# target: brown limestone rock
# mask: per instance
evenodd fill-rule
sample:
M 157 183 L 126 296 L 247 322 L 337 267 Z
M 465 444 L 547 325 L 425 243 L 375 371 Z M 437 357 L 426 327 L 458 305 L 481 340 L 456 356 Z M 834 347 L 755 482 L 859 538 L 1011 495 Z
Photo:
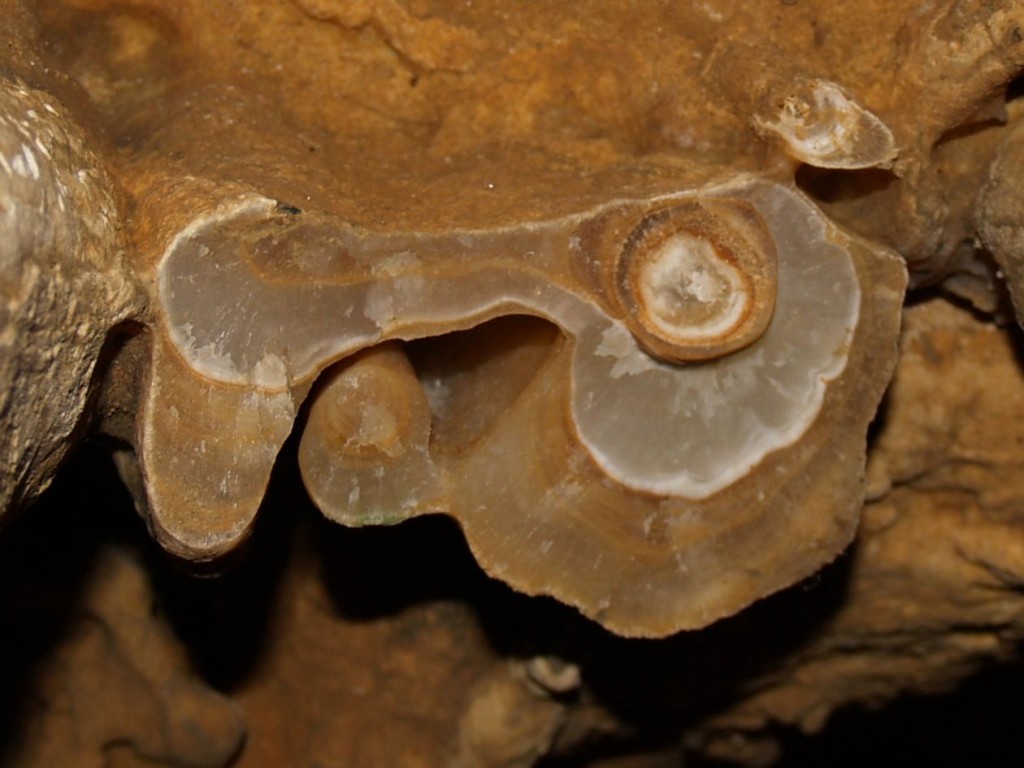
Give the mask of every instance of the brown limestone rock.
M 116 185 L 70 113 L 54 97 L 0 73 L 0 407 L 0 512 L 32 501 L 48 485 L 81 427 L 100 350 L 112 327 L 130 316 L 141 305 L 141 295 L 125 264 Z

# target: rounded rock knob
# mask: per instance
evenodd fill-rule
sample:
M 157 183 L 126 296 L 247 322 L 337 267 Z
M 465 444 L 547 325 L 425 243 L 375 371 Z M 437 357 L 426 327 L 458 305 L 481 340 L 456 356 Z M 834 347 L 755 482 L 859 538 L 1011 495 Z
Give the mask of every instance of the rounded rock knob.
M 767 226 L 753 205 L 745 201 L 723 197 L 685 202 L 649 212 L 629 234 L 616 265 L 615 283 L 625 322 L 639 342 L 653 356 L 672 362 L 690 362 L 717 358 L 743 348 L 760 338 L 770 323 L 775 304 L 778 256 Z

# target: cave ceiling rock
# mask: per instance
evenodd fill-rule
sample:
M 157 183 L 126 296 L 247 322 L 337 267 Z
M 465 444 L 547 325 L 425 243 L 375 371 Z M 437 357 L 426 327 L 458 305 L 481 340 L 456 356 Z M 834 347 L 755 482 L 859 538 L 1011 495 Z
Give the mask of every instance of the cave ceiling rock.
M 837 229 L 793 183 L 794 165 L 667 153 L 580 152 L 572 142 L 436 157 L 413 141 L 344 135 L 345 125 L 321 125 L 307 103 L 268 78 L 291 76 L 282 67 L 246 76 L 230 56 L 183 55 L 212 42 L 197 5 L 184 5 L 171 13 L 83 3 L 81 23 L 104 34 L 104 13 L 151 44 L 127 48 L 154 77 L 146 94 L 119 84 L 102 48 L 73 51 L 65 58 L 106 130 L 97 131 L 132 211 L 118 226 L 115 202 L 92 250 L 108 259 L 92 345 L 81 346 L 93 360 L 107 329 L 127 318 L 141 325 L 148 345 L 132 442 L 139 459 L 133 489 L 155 536 L 170 552 L 200 562 L 229 553 L 248 536 L 283 444 L 297 429 L 302 477 L 327 517 L 351 525 L 390 522 L 439 511 L 457 519 L 484 570 L 527 593 L 554 595 L 618 633 L 655 636 L 703 626 L 810 574 L 837 555 L 853 536 L 861 506 L 866 431 L 893 367 L 906 270 L 892 252 Z M 842 136 L 815 161 L 845 168 L 887 164 L 893 157 L 885 126 L 843 86 L 781 69 L 784 120 L 761 111 L 762 124 L 797 160 L 800 130 Z M 470 333 L 494 354 L 439 364 L 421 354 L 425 343 L 457 344 L 458 332 Z M 339 21 L 342 26 L 388 28 L 387 18 L 372 15 Z M 99 175 L 94 201 L 114 200 L 116 184 Z M 746 144 L 756 143 L 749 110 L 738 124 Z M 29 220 L 5 218 L 7 243 Z M 74 373 L 80 388 L 90 373 L 84 364 Z M 90 221 L 87 214 L 69 219 L 72 230 Z M 145 302 L 125 287 L 142 284 Z

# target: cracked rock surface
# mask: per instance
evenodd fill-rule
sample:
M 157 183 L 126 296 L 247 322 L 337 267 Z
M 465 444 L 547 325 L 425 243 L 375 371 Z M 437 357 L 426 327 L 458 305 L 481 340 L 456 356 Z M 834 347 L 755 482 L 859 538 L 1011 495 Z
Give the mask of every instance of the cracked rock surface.
M 986 667 L 1014 663 L 1024 631 L 1024 383 L 1019 326 L 1024 325 L 1024 198 L 1020 197 L 1024 5 L 1019 0 L 699 2 L 449 2 L 445 0 L 270 0 L 261 3 L 152 0 L 0 0 L 0 692 L 0 763 L 15 766 L 383 766 L 491 768 L 787 764 L 795 734 L 818 735 L 852 710 L 952 690 Z

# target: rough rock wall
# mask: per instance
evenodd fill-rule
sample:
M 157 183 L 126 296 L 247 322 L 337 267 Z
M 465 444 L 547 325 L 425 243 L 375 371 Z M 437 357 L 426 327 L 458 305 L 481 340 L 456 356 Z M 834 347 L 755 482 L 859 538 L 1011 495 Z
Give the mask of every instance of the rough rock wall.
M 869 9 L 828 2 L 602 3 L 582 13 L 561 3 L 328 2 L 204 3 L 3 0 L 0 36 L 0 345 L 1 509 L 7 521 L 45 490 L 69 452 L 87 435 L 105 441 L 151 535 L 175 557 L 222 574 L 199 586 L 171 572 L 138 532 L 115 542 L 76 526 L 53 550 L 82 553 L 55 572 L 77 586 L 38 623 L 17 598 L 7 611 L 10 702 L 3 753 L 15 765 L 89 764 L 529 766 L 546 756 L 595 765 L 612 755 L 650 765 L 673 764 L 684 749 L 761 765 L 773 760 L 778 726 L 817 732 L 838 707 L 949 688 L 985 664 L 1012 659 L 1019 637 L 1019 441 L 1014 432 L 1021 380 L 1011 298 L 1020 305 L 1018 72 L 1024 64 L 1024 6 L 1016 2 L 880 3 Z M 537 598 L 522 597 L 482 575 L 455 526 L 425 518 L 390 529 L 343 531 L 314 518 L 306 491 L 329 520 L 356 527 L 441 512 L 457 520 L 484 571 Z M 53 595 L 37 564 L 8 552 L 5 593 Z M 46 543 L 27 511 L 10 538 L 45 563 Z M 795 586 L 841 553 L 821 577 L 827 588 Z M 784 384 L 764 369 L 799 365 Z M 915 292 L 900 313 L 905 270 Z

